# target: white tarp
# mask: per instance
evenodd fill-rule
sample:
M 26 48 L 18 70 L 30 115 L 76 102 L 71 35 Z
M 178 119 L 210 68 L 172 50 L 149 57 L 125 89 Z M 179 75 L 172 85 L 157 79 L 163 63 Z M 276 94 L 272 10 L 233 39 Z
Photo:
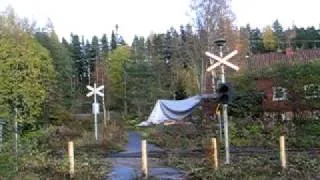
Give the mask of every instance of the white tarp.
M 191 114 L 192 110 L 198 105 L 199 105 L 201 100 L 201 96 L 195 96 L 182 100 L 158 100 L 153 109 L 147 121 L 142 122 L 137 126 L 147 126 L 153 124 L 159 124 L 169 120 L 181 120 Z

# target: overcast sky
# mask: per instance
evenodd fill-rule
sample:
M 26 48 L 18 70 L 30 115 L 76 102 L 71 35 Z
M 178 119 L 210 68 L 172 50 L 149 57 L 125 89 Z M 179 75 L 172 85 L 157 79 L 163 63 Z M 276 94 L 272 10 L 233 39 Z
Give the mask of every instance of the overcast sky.
M 192 23 L 191 17 L 187 15 L 189 9 L 190 0 L 0 0 L 0 11 L 3 11 L 9 4 L 13 7 L 18 15 L 22 17 L 27 17 L 32 20 L 36 20 L 40 26 L 45 24 L 48 18 L 51 19 L 60 38 L 63 36 L 68 39 L 71 32 L 90 38 L 94 35 L 100 36 L 104 33 L 111 34 L 112 29 L 114 29 L 115 24 L 119 24 L 119 33 L 124 36 L 125 41 L 131 42 L 135 34 L 146 36 L 152 32 L 164 32 L 172 26 L 177 27 L 182 24 Z M 314 26 L 318 28 L 320 23 L 319 12 L 320 0 L 305 0 L 301 1 L 295 0 L 232 0 L 232 8 L 237 18 L 236 23 L 239 27 L 250 23 L 251 27 L 262 27 L 272 24 L 277 17 L 284 28 L 291 27 L 293 23 L 299 26 Z

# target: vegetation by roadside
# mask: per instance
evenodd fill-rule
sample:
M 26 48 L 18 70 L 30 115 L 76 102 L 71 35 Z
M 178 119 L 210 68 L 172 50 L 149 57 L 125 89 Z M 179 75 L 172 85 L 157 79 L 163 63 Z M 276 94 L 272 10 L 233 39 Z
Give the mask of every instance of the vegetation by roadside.
M 69 166 L 67 145 L 68 141 L 74 141 L 75 173 L 74 179 L 97 179 L 106 176 L 111 166 L 111 162 L 105 161 L 105 154 L 109 152 L 119 151 L 126 140 L 126 134 L 121 124 L 109 121 L 107 126 L 100 129 L 99 140 L 95 142 L 94 133 L 92 130 L 92 119 L 78 121 L 74 119 L 69 119 L 62 125 L 51 126 L 46 130 L 38 130 L 25 134 L 19 139 L 18 158 L 16 159 L 15 153 L 12 148 L 13 140 L 8 141 L 2 147 L 0 157 L 0 178 L 9 179 L 15 178 L 18 179 L 24 178 L 31 179 L 43 178 L 62 179 L 69 179 Z
M 163 148 L 172 150 L 166 160 L 167 164 L 184 170 L 188 172 L 190 179 L 228 179 L 232 178 L 241 179 L 298 179 L 304 178 L 311 179 L 315 179 L 320 178 L 318 174 L 320 167 L 320 157 L 319 152 L 303 153 L 288 153 L 288 169 L 282 170 L 280 164 L 279 153 L 267 154 L 254 154 L 244 156 L 236 154 L 232 155 L 232 165 L 223 165 L 223 151 L 220 151 L 221 165 L 218 171 L 214 170 L 210 158 L 211 157 L 209 139 L 218 135 L 213 133 L 206 134 L 205 128 L 201 129 L 199 125 L 190 125 L 182 125 L 160 126 L 148 127 L 143 130 L 145 138 Z M 231 141 L 232 146 L 245 147 L 249 146 L 276 149 L 279 147 L 279 136 L 287 129 L 287 148 L 306 150 L 312 148 L 319 148 L 319 122 L 315 120 L 293 120 L 291 126 L 288 125 L 284 128 L 283 124 L 275 123 L 269 128 L 265 128 L 262 122 L 256 121 L 251 121 L 244 119 L 234 119 L 230 125 Z M 181 150 L 203 148 L 206 152 L 205 157 L 181 157 L 172 149 L 179 149 Z M 223 142 L 219 144 L 223 147 Z
M 171 157 L 168 161 L 168 165 L 175 166 L 179 168 L 183 169 L 189 172 L 188 179 L 204 180 L 217 179 L 292 179 L 296 180 L 303 179 L 320 179 L 319 173 L 320 167 L 319 165 L 320 161 L 319 155 L 318 157 L 310 157 L 310 155 L 302 153 L 298 154 L 289 154 L 288 161 L 288 166 L 284 171 L 280 166 L 279 159 L 277 155 L 271 156 L 264 155 L 236 156 L 232 156 L 232 163 L 229 165 L 224 165 L 222 160 L 221 164 L 218 170 L 214 170 L 212 165 L 208 159 L 209 158 L 181 158 Z

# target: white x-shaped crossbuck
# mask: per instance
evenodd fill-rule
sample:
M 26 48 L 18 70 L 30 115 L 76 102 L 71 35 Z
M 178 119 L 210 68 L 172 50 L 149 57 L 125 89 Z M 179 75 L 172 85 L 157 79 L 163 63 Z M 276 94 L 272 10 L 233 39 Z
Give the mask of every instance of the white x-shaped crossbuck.
M 207 68 L 207 72 L 210 72 L 211 71 L 222 64 L 226 65 L 233 69 L 237 71 L 239 70 L 239 67 L 227 61 L 228 60 L 230 59 L 238 53 L 238 51 L 236 50 L 232 52 L 226 56 L 222 58 L 215 55 L 209 52 L 205 52 L 205 54 L 209 57 L 218 61 L 214 64 Z
M 94 94 L 96 94 L 102 97 L 105 95 L 101 92 L 100 91 L 105 88 L 104 87 L 103 85 L 98 87 L 97 89 L 96 84 L 94 84 L 94 87 L 93 87 L 89 85 L 87 85 L 87 88 L 92 91 L 86 94 L 88 95 L 85 96 L 89 97 L 93 95 Z

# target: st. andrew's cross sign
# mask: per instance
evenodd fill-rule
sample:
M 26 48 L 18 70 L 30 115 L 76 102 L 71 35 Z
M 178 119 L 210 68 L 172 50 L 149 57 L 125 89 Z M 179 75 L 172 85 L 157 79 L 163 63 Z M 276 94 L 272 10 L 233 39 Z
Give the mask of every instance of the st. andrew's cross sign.
M 97 94 L 102 97 L 105 95 L 101 92 L 100 91 L 105 88 L 104 87 L 103 85 L 98 87 L 97 89 L 96 84 L 94 84 L 94 87 L 93 87 L 89 85 L 87 85 L 87 89 L 91 90 L 91 92 L 87 93 L 87 95 L 85 96 L 89 97 L 93 95 L 93 94 Z
M 209 72 L 216 68 L 217 67 L 223 64 L 226 65 L 231 68 L 237 71 L 239 70 L 239 67 L 227 61 L 230 59 L 238 53 L 238 51 L 236 50 L 232 52 L 226 56 L 222 58 L 215 55 L 209 52 L 205 52 L 206 55 L 211 58 L 218 61 L 219 62 L 217 62 L 209 67 L 208 67 L 206 71 Z
M 89 85 L 87 85 L 87 88 L 92 91 L 86 94 L 88 95 L 85 96 L 89 97 L 93 95 L 94 95 L 94 103 L 92 105 L 92 109 L 94 116 L 94 120 L 95 134 L 96 141 L 98 138 L 98 132 L 97 123 L 98 125 L 97 120 L 97 115 L 99 112 L 99 104 L 97 103 L 97 99 L 96 95 L 98 95 L 102 97 L 104 97 L 104 96 L 103 92 L 99 92 L 104 89 L 104 86 L 103 85 L 98 87 L 97 89 L 96 84 L 97 83 L 94 83 L 94 87 L 93 87 Z

